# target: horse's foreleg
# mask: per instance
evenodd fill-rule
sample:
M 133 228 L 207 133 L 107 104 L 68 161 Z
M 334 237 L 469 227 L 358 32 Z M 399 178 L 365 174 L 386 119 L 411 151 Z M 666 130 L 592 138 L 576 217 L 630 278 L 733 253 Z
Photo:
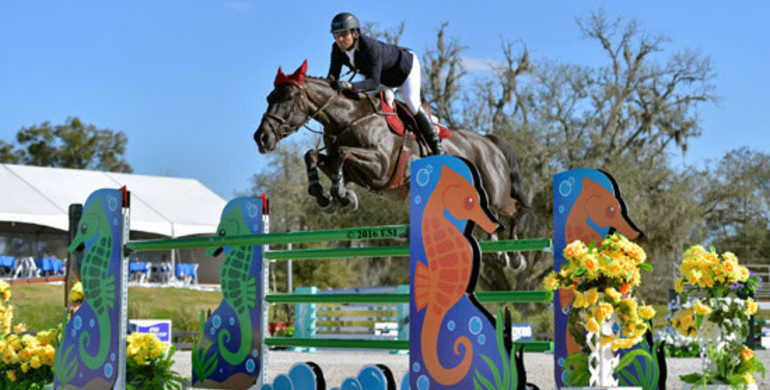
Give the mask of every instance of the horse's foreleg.
M 335 150 L 321 162 L 321 168 L 331 180 L 331 185 L 330 194 L 335 202 L 340 206 L 350 211 L 355 211 L 358 207 L 358 200 L 355 194 L 345 188 L 344 173 L 343 169 L 347 154 L 343 147 Z
M 308 193 L 315 198 L 321 210 L 327 213 L 333 213 L 336 207 L 331 195 L 325 191 L 319 180 L 318 166 L 319 158 L 319 154 L 317 150 L 313 149 L 308 151 L 305 155 L 305 161 L 307 169 L 308 185 Z

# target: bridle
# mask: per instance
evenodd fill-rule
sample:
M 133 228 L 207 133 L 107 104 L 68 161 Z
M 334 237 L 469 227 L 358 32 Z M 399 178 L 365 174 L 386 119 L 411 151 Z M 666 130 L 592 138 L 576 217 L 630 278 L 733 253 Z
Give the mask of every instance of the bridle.
M 271 131 L 283 138 L 288 134 L 295 132 L 301 127 L 305 127 L 310 131 L 316 133 L 323 134 L 323 132 L 316 131 L 307 126 L 307 123 L 314 119 L 321 112 L 329 106 L 340 94 L 339 92 L 334 94 L 322 105 L 314 112 L 308 115 L 305 121 L 301 124 L 292 129 L 289 120 L 300 105 L 307 107 L 307 103 L 304 102 L 303 96 L 306 95 L 304 86 L 292 80 L 290 84 L 300 89 L 300 93 L 296 94 L 289 110 L 283 118 L 274 114 L 266 112 L 263 115 L 263 119 L 266 118 L 276 121 L 278 124 L 277 128 L 275 127 L 268 121 Z M 277 131 L 282 130 L 280 133 Z

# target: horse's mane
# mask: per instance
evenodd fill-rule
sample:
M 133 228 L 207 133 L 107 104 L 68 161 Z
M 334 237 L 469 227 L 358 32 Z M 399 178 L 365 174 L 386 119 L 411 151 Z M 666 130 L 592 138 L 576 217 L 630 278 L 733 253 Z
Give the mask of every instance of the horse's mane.
M 309 76 L 305 76 L 305 81 L 309 80 L 314 81 L 321 83 L 325 85 L 325 87 L 331 88 L 331 84 L 330 80 L 324 77 L 317 77 L 307 75 Z M 361 100 L 361 95 L 358 93 L 354 93 L 351 91 L 344 91 L 343 94 L 345 97 L 351 100 L 357 100 L 355 101 Z

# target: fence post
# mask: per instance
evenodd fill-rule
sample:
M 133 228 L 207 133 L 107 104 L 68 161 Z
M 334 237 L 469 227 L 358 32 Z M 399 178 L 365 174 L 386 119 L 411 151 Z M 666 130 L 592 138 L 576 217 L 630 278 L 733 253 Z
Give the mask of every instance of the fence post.
M 409 303 L 402 303 L 400 304 L 396 304 L 397 312 L 398 335 L 396 340 L 409 340 L 409 312 L 410 310 Z M 405 293 L 409 294 L 410 290 L 410 285 L 397 285 L 397 293 Z M 395 350 L 390 352 L 393 354 L 408 354 L 409 350 Z
M 316 334 L 317 312 L 317 304 L 313 303 L 300 303 L 295 304 L 294 313 L 294 338 L 314 338 Z M 317 294 L 318 290 L 317 287 L 311 286 L 313 287 L 295 287 L 295 294 Z M 316 348 L 294 347 L 288 349 L 292 351 L 305 352 L 317 352 Z

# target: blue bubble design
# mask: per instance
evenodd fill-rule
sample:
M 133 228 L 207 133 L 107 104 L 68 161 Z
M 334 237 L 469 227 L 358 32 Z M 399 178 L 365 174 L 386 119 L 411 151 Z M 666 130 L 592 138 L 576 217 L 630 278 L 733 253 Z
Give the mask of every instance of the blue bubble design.
M 96 327 L 95 326 L 95 321 L 94 319 L 90 319 L 89 323 L 89 327 L 92 328 Z
M 222 321 L 221 317 L 217 314 L 213 316 L 212 317 L 212 324 L 214 328 L 219 328 L 221 325 Z
M 469 328 L 470 332 L 474 335 L 478 335 L 482 330 L 483 328 L 483 324 L 481 320 L 478 316 L 475 316 L 470 319 L 469 324 Z
M 456 326 L 454 321 L 452 320 L 450 320 L 447 324 L 448 331 L 449 330 L 453 332 Z
M 559 214 L 563 214 L 565 211 L 565 207 L 562 205 L 561 204 L 558 208 L 558 210 Z
M 113 372 L 113 368 L 111 363 L 107 363 L 104 367 L 104 376 L 108 378 L 112 376 Z
M 74 320 L 73 321 L 74 328 L 79 330 L 82 326 L 82 319 L 80 316 L 76 316 Z
M 256 204 L 250 202 L 248 203 L 247 204 L 247 213 L 250 218 L 254 218 L 257 216 L 258 212 L 258 208 Z
M 116 355 L 115 353 L 111 353 L 110 356 L 110 360 L 114 362 L 116 359 Z
M 421 375 L 417 380 L 417 384 L 418 390 L 428 390 L 430 387 L 430 382 L 426 375 Z
M 420 364 L 417 362 L 415 362 L 412 367 L 412 370 L 415 372 L 419 372 L 420 370 Z
M 572 185 L 573 184 L 568 181 L 564 181 L 559 184 L 559 188 L 558 188 L 560 196 L 566 197 L 570 195 L 572 191 Z
M 77 333 L 76 329 L 72 329 L 71 335 L 72 337 L 76 337 Z
M 419 186 L 423 187 L 429 183 L 430 179 L 430 174 L 432 170 L 433 169 L 429 166 L 426 168 L 420 169 L 417 174 L 416 177 L 416 181 Z
M 418 195 L 414 197 L 415 204 L 421 204 L 421 196 Z
M 255 370 L 256 366 L 255 362 L 251 359 L 248 359 L 246 362 L 246 368 L 249 373 L 253 372 Z
M 255 359 L 258 355 L 258 351 L 256 350 L 255 350 L 253 352 L 252 350 L 252 355 Z
M 229 322 L 230 326 L 234 326 L 236 322 L 236 319 L 234 317 L 230 317 Z
M 115 197 L 111 196 L 110 195 L 108 202 L 108 207 L 110 211 L 114 211 L 117 209 L 118 205 L 118 201 Z
M 557 362 L 559 367 L 563 367 L 565 362 L 565 360 L 562 356 L 562 358 L 559 358 Z
M 483 334 L 482 334 L 478 336 L 478 343 L 482 345 L 485 344 L 486 340 L 486 336 Z
M 211 329 L 210 327 L 210 333 L 211 335 L 215 335 L 216 333 L 216 329 L 212 327 Z

